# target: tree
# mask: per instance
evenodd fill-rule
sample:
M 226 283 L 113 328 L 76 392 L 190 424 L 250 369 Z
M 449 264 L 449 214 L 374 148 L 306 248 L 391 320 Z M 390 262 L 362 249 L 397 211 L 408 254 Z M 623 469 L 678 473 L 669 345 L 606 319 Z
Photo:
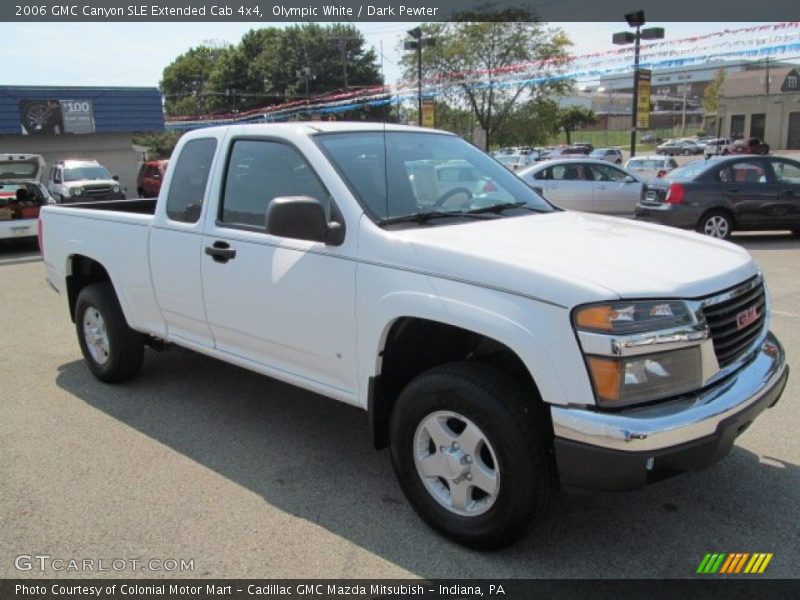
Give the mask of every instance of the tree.
M 167 114 L 190 114 L 241 111 L 313 97 L 338 90 L 375 86 L 383 84 L 374 49 L 365 47 L 365 39 L 354 25 L 337 23 L 322 26 L 314 22 L 284 28 L 270 27 L 251 30 L 244 35 L 239 44 L 219 49 L 200 47 L 181 55 L 165 69 L 161 87 L 167 97 Z
M 593 110 L 585 107 L 577 106 L 570 106 L 559 110 L 557 120 L 558 124 L 565 132 L 567 145 L 571 143 L 571 132 L 582 127 L 595 124 L 597 122 L 597 118 Z
M 706 114 L 716 114 L 718 107 L 718 100 L 720 91 L 725 79 L 725 72 L 723 69 L 719 69 L 714 78 L 705 89 L 704 96 L 702 102 L 702 106 Z
M 423 37 L 434 37 L 437 45 L 425 47 L 422 52 L 423 79 L 442 82 L 438 98 L 472 111 L 478 124 L 486 131 L 487 144 L 491 143 L 495 135 L 506 123 L 519 100 L 544 96 L 551 92 L 565 92 L 570 83 L 552 78 L 542 81 L 516 70 L 520 64 L 552 59 L 557 61 L 566 59 L 566 49 L 571 43 L 562 31 L 536 22 L 534 13 L 523 9 L 510 9 L 487 16 L 479 14 L 460 15 L 462 22 L 421 24 Z M 403 58 L 406 80 L 417 81 L 416 53 L 407 53 Z
M 560 129 L 558 104 L 551 99 L 539 97 L 528 101 L 517 106 L 497 131 L 494 137 L 494 143 L 500 146 L 543 145 Z
M 191 49 L 176 58 L 173 62 L 164 69 L 160 87 L 165 96 L 165 107 L 167 114 L 195 114 L 205 112 L 205 103 L 210 90 L 209 83 L 213 70 L 225 53 L 230 52 L 230 47 L 213 48 L 208 46 L 199 46 Z

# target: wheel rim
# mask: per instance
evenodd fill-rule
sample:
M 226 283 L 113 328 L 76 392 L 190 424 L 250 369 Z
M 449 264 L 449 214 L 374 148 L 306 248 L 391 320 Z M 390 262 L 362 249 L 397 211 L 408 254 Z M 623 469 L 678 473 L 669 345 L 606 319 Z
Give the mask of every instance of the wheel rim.
M 708 218 L 705 222 L 704 229 L 704 233 L 715 238 L 724 238 L 728 235 L 730 227 L 728 220 L 724 217 L 719 215 L 715 215 Z
M 462 415 L 449 411 L 439 411 L 429 415 L 420 422 L 414 437 L 414 459 L 418 474 L 427 490 L 438 503 L 449 511 L 460 516 L 477 516 L 486 512 L 495 504 L 500 487 L 500 472 L 495 452 L 485 434 L 471 421 Z
M 102 365 L 107 362 L 109 355 L 109 340 L 105 322 L 100 312 L 94 306 L 89 306 L 84 313 L 83 324 L 84 339 L 89 352 L 95 362 Z

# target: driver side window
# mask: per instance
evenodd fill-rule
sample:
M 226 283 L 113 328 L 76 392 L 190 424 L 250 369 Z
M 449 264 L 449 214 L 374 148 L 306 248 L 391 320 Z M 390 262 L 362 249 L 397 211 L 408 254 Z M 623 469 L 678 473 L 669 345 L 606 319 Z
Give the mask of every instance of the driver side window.
M 265 229 L 266 225 L 265 218 L 268 205 L 277 197 L 298 196 L 310 196 L 320 201 L 329 213 L 330 198 L 327 192 L 309 165 L 299 152 L 286 144 L 270 141 L 241 139 L 234 142 L 227 167 L 221 210 L 221 222 L 225 224 L 240 225 Z

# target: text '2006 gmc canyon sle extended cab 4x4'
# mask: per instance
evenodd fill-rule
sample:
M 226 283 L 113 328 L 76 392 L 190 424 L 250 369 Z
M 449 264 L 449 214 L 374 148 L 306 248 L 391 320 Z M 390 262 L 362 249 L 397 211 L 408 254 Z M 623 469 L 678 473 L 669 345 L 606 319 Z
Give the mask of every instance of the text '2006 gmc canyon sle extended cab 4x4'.
M 119 382 L 139 372 L 145 344 L 178 344 L 365 409 L 377 448 L 388 446 L 399 483 L 419 515 L 445 535 L 471 546 L 494 547 L 512 542 L 541 512 L 553 486 L 615 490 L 636 488 L 681 471 L 702 468 L 725 456 L 739 433 L 781 396 L 788 374 L 782 347 L 769 330 L 769 305 L 763 277 L 751 256 L 736 245 L 660 226 L 556 209 L 495 160 L 456 136 L 431 130 L 382 124 L 303 123 L 212 127 L 187 133 L 176 147 L 158 199 L 44 207 L 42 214 L 43 251 L 49 282 L 66 297 L 88 368 L 102 381 Z M 481 185 L 455 184 L 443 176 L 452 165 L 468 167 Z

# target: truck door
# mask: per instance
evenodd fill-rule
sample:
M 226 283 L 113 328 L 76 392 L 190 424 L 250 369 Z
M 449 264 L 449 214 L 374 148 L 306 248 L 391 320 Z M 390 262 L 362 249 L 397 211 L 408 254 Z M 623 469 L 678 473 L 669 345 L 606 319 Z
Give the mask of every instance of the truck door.
M 161 200 L 154 225 L 151 230 L 149 251 L 152 277 L 157 302 L 167 326 L 170 339 L 210 348 L 214 346 L 211 333 L 206 321 L 201 276 L 201 258 L 203 254 L 203 225 L 201 217 L 208 193 L 208 182 L 218 140 L 210 137 L 191 140 L 181 148 L 174 170 L 163 191 L 167 194 L 166 201 Z
M 283 374 L 325 385 L 333 393 L 354 394 L 357 388 L 356 365 L 355 283 L 356 263 L 348 253 L 348 246 L 328 246 L 320 242 L 278 237 L 266 233 L 265 220 L 267 206 L 275 197 L 310 196 L 318 199 L 331 211 L 332 199 L 312 168 L 296 148 L 281 141 L 242 138 L 232 140 L 216 219 L 207 218 L 202 266 L 206 312 L 216 349 L 264 366 L 278 377 Z

